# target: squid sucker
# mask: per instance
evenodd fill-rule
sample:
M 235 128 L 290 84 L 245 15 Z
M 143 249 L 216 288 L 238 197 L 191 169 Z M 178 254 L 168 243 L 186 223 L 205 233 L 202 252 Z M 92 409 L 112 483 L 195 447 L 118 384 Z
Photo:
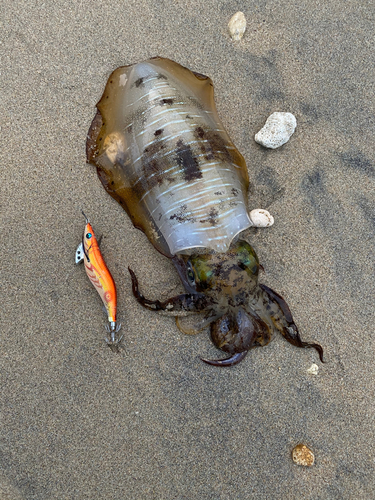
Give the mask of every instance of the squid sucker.
M 278 331 L 294 346 L 316 348 L 323 363 L 323 349 L 319 344 L 303 342 L 285 300 L 278 294 L 258 281 L 260 265 L 257 255 L 249 243 L 239 238 L 240 233 L 251 226 L 247 208 L 248 174 L 244 159 L 231 141 L 218 116 L 214 101 L 213 83 L 209 77 L 194 72 L 168 59 L 157 57 L 143 62 L 118 68 L 110 75 L 88 134 L 86 148 L 88 162 L 96 166 L 98 175 L 105 189 L 126 211 L 136 228 L 141 229 L 159 252 L 172 260 L 187 292 L 162 302 L 146 299 L 140 291 L 135 273 L 130 269 L 133 293 L 138 302 L 145 308 L 175 316 L 180 330 L 186 333 L 197 333 L 210 325 L 211 338 L 216 347 L 229 354 L 228 358 L 217 360 L 202 360 L 216 366 L 231 366 L 241 361 L 252 348 L 268 344 L 274 332 Z M 185 315 L 196 314 L 198 319 L 192 327 L 187 325 Z

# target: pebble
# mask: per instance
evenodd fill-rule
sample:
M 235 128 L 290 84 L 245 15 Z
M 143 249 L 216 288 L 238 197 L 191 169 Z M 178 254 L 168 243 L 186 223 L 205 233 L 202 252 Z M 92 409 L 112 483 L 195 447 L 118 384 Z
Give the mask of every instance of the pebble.
M 255 141 L 265 147 L 275 149 L 288 142 L 295 130 L 297 123 L 295 116 L 291 113 L 287 112 L 273 112 L 268 118 L 264 126 L 255 136 Z
M 292 458 L 294 462 L 298 465 L 305 466 L 312 466 L 314 463 L 315 458 L 313 453 L 306 445 L 302 444 L 298 444 L 292 451 Z
M 307 369 L 307 373 L 314 375 L 317 375 L 319 370 L 318 364 L 317 366 L 314 362 L 310 367 L 311 368 Z
M 244 15 L 243 12 L 237 12 L 237 13 L 233 15 L 228 24 L 229 31 L 232 39 L 236 41 L 240 41 L 243 36 L 246 29 L 246 20 Z
M 249 214 L 250 219 L 253 224 L 254 227 L 269 227 L 273 225 L 274 223 L 274 219 L 272 215 L 266 210 L 262 209 L 253 209 Z

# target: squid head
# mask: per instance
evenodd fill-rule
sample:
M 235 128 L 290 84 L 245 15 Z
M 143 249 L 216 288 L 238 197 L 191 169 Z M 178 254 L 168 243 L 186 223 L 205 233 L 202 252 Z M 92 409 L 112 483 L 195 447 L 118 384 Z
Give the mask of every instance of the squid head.
M 188 293 L 174 297 L 164 302 L 146 300 L 139 290 L 137 279 L 131 270 L 134 295 L 144 307 L 177 316 L 184 316 L 190 313 L 200 313 L 202 317 L 195 332 L 187 331 L 187 333 L 196 333 L 209 324 L 212 342 L 221 350 L 231 355 L 227 358 L 220 360 L 211 360 L 203 359 L 206 363 L 218 366 L 230 366 L 236 364 L 244 358 L 250 349 L 268 344 L 276 331 L 280 332 L 287 341 L 298 347 L 313 347 L 318 351 L 321 361 L 323 361 L 323 351 L 320 345 L 307 343 L 302 341 L 287 304 L 281 296 L 266 286 L 258 283 L 258 279 L 260 267 L 259 260 L 253 248 L 246 242 L 241 240 L 232 244 L 229 250 L 225 253 L 210 252 L 206 253 L 197 253 L 190 256 L 178 255 L 172 259 Z M 184 332 L 183 320 L 179 320 L 177 324 Z

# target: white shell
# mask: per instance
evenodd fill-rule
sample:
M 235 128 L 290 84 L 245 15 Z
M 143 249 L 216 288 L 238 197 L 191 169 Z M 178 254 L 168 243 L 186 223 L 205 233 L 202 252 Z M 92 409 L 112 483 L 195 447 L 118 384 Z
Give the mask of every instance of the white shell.
M 307 373 L 314 375 L 317 375 L 319 370 L 318 364 L 317 366 L 314 362 L 309 369 L 308 368 Z
M 292 113 L 284 112 L 273 112 L 268 118 L 264 126 L 255 136 L 255 141 L 265 147 L 275 149 L 286 143 L 294 132 L 297 124 L 296 118 Z
M 254 227 L 269 227 L 273 225 L 274 223 L 274 219 L 272 215 L 266 210 L 262 209 L 255 209 L 250 212 L 249 216 L 251 221 L 252 222 Z
M 244 15 L 243 12 L 237 12 L 230 20 L 228 24 L 229 31 L 232 39 L 236 41 L 239 41 L 243 36 L 246 29 L 246 20 Z

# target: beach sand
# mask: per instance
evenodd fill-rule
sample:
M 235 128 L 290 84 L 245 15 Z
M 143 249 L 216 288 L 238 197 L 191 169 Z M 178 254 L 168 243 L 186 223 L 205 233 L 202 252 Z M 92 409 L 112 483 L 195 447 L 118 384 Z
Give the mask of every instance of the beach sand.
M 0 51 L 1 215 L 0 466 L 0 498 L 9 500 L 86 499 L 224 500 L 241 499 L 373 499 L 375 487 L 374 258 L 375 205 L 374 110 L 374 4 L 369 1 L 308 0 L 264 2 L 148 0 L 7 2 L 2 3 Z M 261 281 L 282 294 L 290 306 L 303 339 L 323 345 L 326 363 L 321 364 L 315 351 L 295 348 L 278 335 L 268 347 L 252 350 L 240 365 L 223 370 L 203 364 L 199 357 L 220 357 L 206 331 L 196 336 L 183 336 L 172 319 L 143 309 L 132 296 L 128 265 L 137 273 L 142 291 L 150 298 L 164 299 L 184 291 L 171 262 L 154 249 L 143 233 L 133 227 L 126 213 L 104 190 L 93 167 L 85 163 L 85 138 L 109 74 L 118 66 L 131 64 L 155 56 L 167 57 L 213 79 L 218 111 L 227 131 L 246 160 L 251 181 L 249 208 L 267 208 L 276 219 L 273 228 L 250 230 L 247 235 L 265 269 Z M 106 321 L 100 300 L 81 266 L 76 266 L 73 258 L 85 224 L 80 209 L 88 214 L 98 236 L 103 235 L 101 250 L 117 284 L 125 349 L 116 355 L 104 343 Z M 289 142 L 277 150 L 265 150 L 253 138 L 273 111 L 293 112 L 297 119 L 297 130 Z M 249 24 L 241 42 L 231 41 L 226 25 L 236 11 L 243 10 Z M 292 463 L 291 450 L 300 442 L 313 450 L 316 463 L 308 469 Z M 307 372 L 314 362 L 320 367 L 317 376 Z

